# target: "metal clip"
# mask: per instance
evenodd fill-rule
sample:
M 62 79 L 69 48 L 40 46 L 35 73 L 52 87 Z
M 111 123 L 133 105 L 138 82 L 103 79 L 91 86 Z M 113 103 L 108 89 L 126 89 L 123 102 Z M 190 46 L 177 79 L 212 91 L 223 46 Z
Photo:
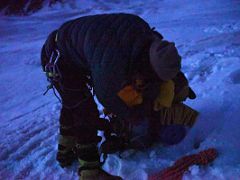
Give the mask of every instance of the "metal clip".
M 59 50 L 56 49 L 56 50 L 52 52 L 49 63 L 46 64 L 45 69 L 46 74 L 48 78 L 48 80 L 53 80 L 57 81 L 59 78 L 60 77 L 61 79 L 61 75 L 59 69 L 57 65 L 57 63 L 60 57 L 60 53 Z M 56 58 L 54 58 L 55 51 L 57 54 Z

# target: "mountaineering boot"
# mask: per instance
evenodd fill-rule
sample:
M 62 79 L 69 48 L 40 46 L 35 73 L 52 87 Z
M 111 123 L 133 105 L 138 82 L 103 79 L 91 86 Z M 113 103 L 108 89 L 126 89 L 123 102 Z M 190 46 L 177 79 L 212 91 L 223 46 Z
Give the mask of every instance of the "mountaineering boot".
M 75 151 L 78 157 L 79 163 L 80 164 L 78 172 L 79 178 L 81 180 L 121 180 L 121 178 L 120 177 L 111 175 L 103 170 L 101 168 L 100 158 L 98 153 L 98 149 L 96 143 L 91 143 L 93 144 L 76 144 L 74 151 Z
M 75 144 L 76 140 L 75 137 L 69 136 L 64 136 L 60 135 L 59 138 L 58 150 L 56 158 L 62 168 L 69 166 L 73 163 L 73 161 L 77 159 L 77 157 L 75 153 L 73 151 L 74 146 L 75 148 Z

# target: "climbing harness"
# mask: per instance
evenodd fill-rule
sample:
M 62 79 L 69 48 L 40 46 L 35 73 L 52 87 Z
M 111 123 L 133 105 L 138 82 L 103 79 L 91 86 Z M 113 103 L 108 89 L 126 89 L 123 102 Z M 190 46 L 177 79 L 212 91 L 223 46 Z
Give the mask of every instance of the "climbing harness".
M 56 93 L 56 92 L 53 84 L 55 80 L 55 82 L 59 82 L 61 80 L 62 76 L 57 64 L 58 61 L 60 57 L 60 53 L 57 49 L 53 51 L 50 57 L 50 61 L 45 65 L 44 72 L 46 73 L 47 79 L 50 83 L 47 87 L 47 90 L 42 94 L 45 95 L 46 95 L 49 90 L 52 89 L 55 96 L 56 96 L 60 103 L 62 103 L 61 99 L 60 98 Z M 56 57 L 54 60 L 55 52 L 56 53 Z
M 91 95 L 86 96 L 86 97 L 75 104 L 71 106 L 69 106 L 63 103 L 61 99 L 57 94 L 54 85 L 54 83 L 58 83 L 60 88 L 63 92 L 66 91 L 70 91 L 82 93 L 82 89 L 75 89 L 69 88 L 63 85 L 62 82 L 62 75 L 60 69 L 58 65 L 59 60 L 61 56 L 60 52 L 57 48 L 58 33 L 56 33 L 55 40 L 55 49 L 52 51 L 49 62 L 45 65 L 44 70 L 45 74 L 46 72 L 47 79 L 50 83 L 47 87 L 46 91 L 42 94 L 45 95 L 46 95 L 49 90 L 52 89 L 54 94 L 59 101 L 62 105 L 64 107 L 68 109 L 73 109 L 77 107 L 81 104 L 90 99 L 91 97 Z M 86 76 L 88 82 L 86 84 L 87 88 L 92 92 L 93 96 L 95 93 L 93 90 L 91 83 L 88 83 L 91 81 L 91 77 L 90 76 Z
M 46 66 L 45 67 L 45 72 L 49 81 L 59 81 L 62 77 L 62 76 L 59 70 L 57 63 L 60 57 L 60 53 L 58 49 L 56 49 L 52 52 L 49 63 L 48 62 Z M 55 54 L 56 54 L 56 58 L 54 59 Z

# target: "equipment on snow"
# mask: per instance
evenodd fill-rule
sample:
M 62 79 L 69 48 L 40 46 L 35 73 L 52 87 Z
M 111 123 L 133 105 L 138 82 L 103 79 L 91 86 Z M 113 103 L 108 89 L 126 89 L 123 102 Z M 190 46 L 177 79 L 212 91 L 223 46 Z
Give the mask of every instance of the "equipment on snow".
M 110 120 L 109 125 L 109 132 L 107 137 L 105 133 L 106 141 L 102 143 L 101 148 L 100 147 L 102 153 L 109 154 L 123 151 L 127 149 L 144 149 L 150 146 L 153 142 L 158 142 L 162 143 L 166 145 L 173 145 L 178 143 L 182 141 L 185 137 L 187 133 L 187 129 L 192 127 L 197 120 L 198 112 L 183 103 L 175 104 L 170 108 L 163 108 L 157 112 L 153 111 L 152 117 L 148 120 L 147 119 L 147 124 L 143 124 L 143 128 L 148 129 L 145 135 L 141 129 L 139 134 L 136 136 L 135 130 L 137 126 L 112 114 L 107 113 Z M 103 111 L 106 112 L 106 110 Z
M 174 165 L 159 172 L 160 173 L 153 174 L 148 177 L 148 180 L 161 180 L 159 179 L 166 180 L 180 180 L 182 179 L 185 172 L 188 171 L 189 167 L 193 165 L 206 165 L 214 161 L 214 160 L 217 156 L 218 153 L 216 149 L 212 148 L 199 152 L 200 153 L 196 154 L 185 156 L 177 160 L 174 164 Z

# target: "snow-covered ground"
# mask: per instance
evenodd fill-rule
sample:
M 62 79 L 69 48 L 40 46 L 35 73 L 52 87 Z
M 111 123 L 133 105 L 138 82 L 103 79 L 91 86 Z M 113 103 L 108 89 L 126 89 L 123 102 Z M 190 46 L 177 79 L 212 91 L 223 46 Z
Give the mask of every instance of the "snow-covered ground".
M 0 133 L 0 179 L 77 179 L 77 162 L 70 169 L 61 169 L 55 161 L 58 135 L 58 121 L 60 105 L 52 93 L 42 96 L 47 84 L 46 79 L 40 68 L 40 49 L 48 34 L 67 20 L 81 16 L 91 14 L 118 12 L 126 12 L 138 14 L 164 35 L 165 38 L 175 42 L 183 58 L 183 70 L 189 78 L 191 85 L 198 95 L 196 100 L 186 102 L 201 113 L 198 121 L 183 142 L 175 146 L 169 147 L 164 147 L 157 145 L 144 152 L 137 152 L 122 159 L 117 156 L 110 156 L 103 168 L 114 174 L 121 175 L 124 179 L 135 180 L 147 179 L 147 174 L 158 171 L 169 166 L 178 158 L 184 155 L 193 153 L 209 147 L 216 147 L 219 151 L 219 156 L 210 166 L 204 167 L 192 166 L 183 179 L 240 179 L 240 94 L 240 0 L 206 0 L 202 1 L 194 0 L 168 0 L 124 1 L 116 0 L 108 1 L 98 0 L 82 1 L 76 4 L 72 0 L 70 5 L 62 5 L 58 4 L 51 9 L 45 8 L 37 13 L 27 17 L 10 17 L 0 16 Z M 195 150 L 196 144 L 200 147 Z

